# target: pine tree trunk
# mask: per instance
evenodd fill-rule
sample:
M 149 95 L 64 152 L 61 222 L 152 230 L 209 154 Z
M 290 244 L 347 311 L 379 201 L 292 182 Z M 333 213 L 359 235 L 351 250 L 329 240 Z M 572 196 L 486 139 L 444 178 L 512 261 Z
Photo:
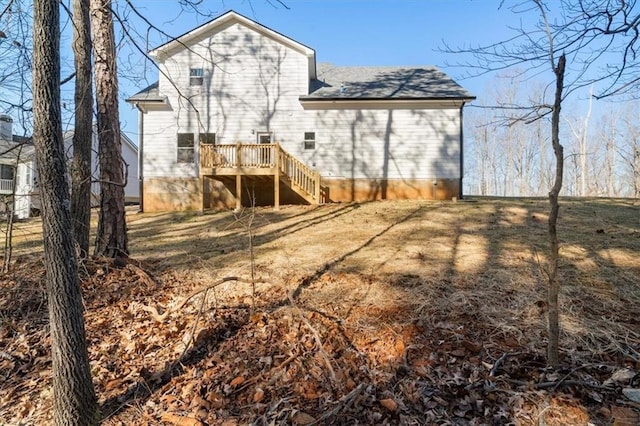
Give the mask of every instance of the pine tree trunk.
M 556 78 L 556 87 L 554 104 L 552 116 L 552 142 L 556 163 L 556 171 L 554 184 L 549 194 L 550 212 L 548 223 L 550 250 L 549 256 L 548 299 L 548 324 L 549 340 L 547 350 L 547 362 L 549 366 L 556 367 L 559 363 L 559 308 L 558 304 L 559 288 L 558 274 L 559 246 L 556 227 L 559 210 L 559 204 L 558 200 L 563 181 L 564 158 L 562 145 L 560 144 L 559 133 L 560 114 L 564 84 L 564 77 L 566 58 L 562 53 L 554 70 Z
M 87 256 L 89 249 L 90 221 L 91 211 L 91 159 L 93 112 L 93 95 L 91 73 L 91 45 L 89 0 L 73 0 L 73 46 L 76 77 L 75 78 L 75 128 L 73 138 L 73 155 L 71 175 L 72 186 L 71 199 L 71 208 L 74 237 L 83 257 Z
M 122 156 L 118 106 L 118 92 L 115 43 L 111 4 L 111 0 L 91 0 L 92 27 L 94 38 L 94 65 L 97 108 L 97 119 L 101 189 L 99 218 L 94 255 L 112 257 L 128 255 L 128 248 L 125 213 L 124 187 L 125 183 Z
M 62 134 L 60 103 L 59 14 L 59 0 L 39 0 L 34 3 L 33 97 L 34 119 L 34 142 L 39 175 L 42 213 L 47 295 L 52 346 L 54 425 L 93 425 L 98 423 L 98 410 L 89 367 L 82 308 L 81 292 L 77 272 L 69 207 L 69 199 Z

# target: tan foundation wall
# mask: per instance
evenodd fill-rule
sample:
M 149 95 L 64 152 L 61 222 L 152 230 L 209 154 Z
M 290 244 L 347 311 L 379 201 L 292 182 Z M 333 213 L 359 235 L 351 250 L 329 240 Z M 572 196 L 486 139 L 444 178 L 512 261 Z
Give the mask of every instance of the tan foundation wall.
M 204 182 L 203 205 L 203 209 L 218 209 L 235 208 L 235 196 L 227 187 L 224 183 L 209 177 L 205 177 L 203 181 Z
M 391 199 L 450 200 L 454 197 L 460 197 L 460 179 L 437 179 L 434 186 L 434 179 L 410 180 L 388 180 L 385 185 L 383 181 L 367 179 L 323 179 L 321 187 L 322 202 L 356 202 Z M 235 189 L 231 182 L 223 183 L 214 179 L 206 178 L 147 178 L 144 182 L 144 211 L 149 212 L 235 208 Z M 273 182 L 253 182 L 243 176 L 243 206 L 251 206 L 251 201 L 245 192 L 248 186 L 255 197 L 256 205 L 273 205 Z M 281 183 L 281 204 L 300 204 L 305 202 Z
M 454 197 L 460 198 L 460 179 L 387 180 L 386 184 L 382 180 L 364 179 L 323 179 L 321 187 L 321 193 L 324 197 L 324 202 L 336 202 L 367 201 L 391 199 L 450 200 Z
M 202 208 L 201 183 L 201 179 L 197 178 L 145 178 L 143 185 L 143 212 L 199 210 Z

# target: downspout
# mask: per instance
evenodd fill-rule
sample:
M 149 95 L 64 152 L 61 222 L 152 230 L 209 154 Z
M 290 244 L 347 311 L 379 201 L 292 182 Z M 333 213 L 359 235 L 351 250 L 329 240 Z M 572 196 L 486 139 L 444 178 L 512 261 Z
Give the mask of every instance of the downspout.
M 464 162 L 464 145 L 463 116 L 463 110 L 465 103 L 463 102 L 460 108 L 460 167 L 459 190 L 458 199 L 463 200 L 463 184 Z
M 144 162 L 143 160 L 144 156 L 144 112 L 138 103 L 136 103 L 136 107 L 138 110 L 138 164 L 139 190 L 139 208 L 138 213 L 143 213 L 144 211 L 143 204 L 144 206 L 144 174 L 143 170 Z

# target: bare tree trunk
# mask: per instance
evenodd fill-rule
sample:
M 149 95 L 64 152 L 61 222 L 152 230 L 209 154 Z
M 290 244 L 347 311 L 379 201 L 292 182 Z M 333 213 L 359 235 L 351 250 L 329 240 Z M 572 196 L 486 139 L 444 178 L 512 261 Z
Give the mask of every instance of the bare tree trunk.
M 479 149 L 479 155 L 481 159 L 480 170 L 479 169 L 480 177 L 480 195 L 485 196 L 487 195 L 487 174 L 488 142 L 488 129 L 486 124 L 482 129 L 482 143 L 481 152 Z
M 96 89 L 101 190 L 99 219 L 95 247 L 95 255 L 100 256 L 115 257 L 121 255 L 128 255 L 128 246 L 125 213 L 124 187 L 125 183 L 122 155 L 118 107 L 118 94 L 115 41 L 111 5 L 111 0 L 91 0 L 92 27 L 94 36 L 95 81 Z
M 624 188 L 623 195 L 630 196 L 636 198 L 640 197 L 640 129 L 637 110 L 632 107 L 626 108 L 623 114 L 623 128 L 621 132 L 624 136 L 618 148 L 618 154 L 621 159 L 623 172 L 620 181 Z
M 99 423 L 98 410 L 90 372 L 85 334 L 80 286 L 77 273 L 71 226 L 60 108 L 60 83 L 59 0 L 39 0 L 34 3 L 33 97 L 34 117 L 34 142 L 39 175 L 42 211 L 47 293 L 52 349 L 54 425 L 91 425 Z
M 89 0 L 73 0 L 73 46 L 76 77 L 75 82 L 75 128 L 73 138 L 73 155 L 71 175 L 72 186 L 71 199 L 71 209 L 73 225 L 74 238 L 83 256 L 87 256 L 89 249 L 90 221 L 91 211 L 91 159 L 93 112 L 93 95 L 91 75 L 91 45 Z
M 584 120 L 580 141 L 580 168 L 581 172 L 580 181 L 580 196 L 586 196 L 591 195 L 587 187 L 587 177 L 589 173 L 587 162 L 587 152 L 589 128 L 592 109 L 593 97 L 593 83 L 591 86 L 589 97 L 589 104 L 587 114 Z
M 554 185 L 549 193 L 550 213 L 548 222 L 550 249 L 549 255 L 548 298 L 548 322 L 549 340 L 547 350 L 547 364 L 554 367 L 559 364 L 559 308 L 558 304 L 559 288 L 558 274 L 559 246 L 556 227 L 559 210 L 558 198 L 562 187 L 564 162 L 563 149 L 559 137 L 559 126 L 566 58 L 562 53 L 554 70 L 556 78 L 556 87 L 552 118 L 552 142 L 556 163 L 556 169 Z
M 540 119 L 536 123 L 536 132 L 535 132 L 539 147 L 540 173 L 538 183 L 539 181 L 539 186 L 538 191 L 536 195 L 543 195 L 543 188 L 548 188 L 547 179 L 547 146 L 542 130 L 542 124 Z

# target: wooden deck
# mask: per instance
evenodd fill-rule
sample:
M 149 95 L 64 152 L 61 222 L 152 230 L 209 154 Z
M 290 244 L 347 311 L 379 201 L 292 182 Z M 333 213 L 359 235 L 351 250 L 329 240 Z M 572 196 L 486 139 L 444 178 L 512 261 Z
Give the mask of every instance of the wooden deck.
M 214 145 L 200 144 L 200 175 L 220 179 L 235 176 L 236 186 L 236 194 L 241 194 L 242 178 L 249 176 L 273 176 L 274 200 L 274 207 L 279 209 L 280 201 L 280 182 L 285 184 L 310 204 L 320 204 L 320 174 L 289 153 L 282 149 L 278 143 L 270 144 L 248 144 L 239 143 Z M 236 207 L 241 208 L 241 197 L 236 195 Z

